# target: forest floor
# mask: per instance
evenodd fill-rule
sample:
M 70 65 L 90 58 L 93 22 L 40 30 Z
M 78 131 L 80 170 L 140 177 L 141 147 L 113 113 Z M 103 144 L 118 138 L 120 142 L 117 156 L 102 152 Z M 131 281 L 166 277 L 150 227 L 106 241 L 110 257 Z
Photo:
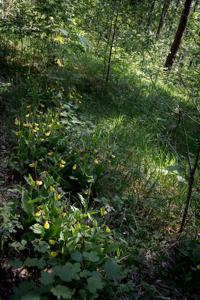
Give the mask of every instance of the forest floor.
M 178 125 L 177 107 L 179 107 L 190 112 L 191 108 L 189 103 L 174 91 L 164 86 L 157 85 L 134 74 L 121 78 L 115 83 L 111 82 L 107 88 L 101 80 L 92 79 L 86 74 L 76 86 L 78 91 L 76 96 L 79 100 L 78 114 L 82 119 L 90 122 L 94 129 L 93 135 L 82 142 L 101 154 L 105 160 L 109 158 L 110 164 L 108 170 L 100 179 L 97 186 L 97 194 L 100 199 L 104 199 L 106 205 L 113 206 L 113 218 L 110 222 L 112 227 L 126 240 L 129 248 L 137 249 L 144 268 L 141 273 L 132 273 L 132 280 L 137 282 L 139 276 L 149 286 L 141 289 L 146 289 L 146 298 L 140 299 L 152 299 L 148 288 L 157 290 L 159 295 L 155 299 L 191 299 L 183 296 L 181 289 L 168 285 L 168 279 L 163 283 L 162 279 L 157 278 L 157 268 L 172 268 L 167 264 L 174 263 L 172 257 L 166 262 L 166 252 L 173 252 L 177 245 L 178 231 L 181 220 L 181 212 L 187 189 L 187 183 L 184 177 L 186 160 L 183 149 L 184 147 L 183 136 Z M 11 154 L 14 147 L 14 140 L 12 131 L 15 117 L 21 113 L 20 98 L 12 87 L 3 97 L 4 101 L 8 100 L 8 108 L 5 103 L 1 104 L 5 109 L 0 126 L 0 202 L 18 197 L 15 187 L 17 180 L 8 166 Z M 186 125 L 191 135 L 194 139 L 198 128 L 194 128 L 189 120 Z M 7 98 L 11 91 L 14 102 L 14 107 L 9 115 L 9 108 L 13 101 Z M 194 213 L 191 212 L 192 222 L 195 223 Z M 192 299 L 200 299 L 195 294 Z M 165 257 L 161 263 L 160 255 Z M 80 74 L 73 74 L 75 79 Z

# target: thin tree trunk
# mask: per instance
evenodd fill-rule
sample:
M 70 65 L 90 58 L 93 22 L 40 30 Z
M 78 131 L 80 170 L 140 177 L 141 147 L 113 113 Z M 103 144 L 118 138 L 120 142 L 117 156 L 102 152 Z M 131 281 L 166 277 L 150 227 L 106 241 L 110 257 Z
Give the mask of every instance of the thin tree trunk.
M 172 42 L 171 48 L 166 60 L 165 65 L 164 65 L 166 69 L 170 69 L 171 68 L 173 64 L 177 53 L 180 47 L 181 42 L 184 32 L 186 28 L 190 11 L 192 2 L 194 0 L 186 0 L 184 6 L 179 23 L 175 37 L 173 43 Z
M 158 27 L 156 35 L 156 38 L 158 38 L 158 36 L 159 36 L 162 29 L 164 25 L 164 21 L 168 11 L 170 4 L 170 0 L 164 0 L 164 2 L 160 18 Z
M 107 63 L 107 55 L 109 48 L 111 38 L 112 34 L 113 21 L 115 16 L 115 10 L 114 8 L 110 23 L 109 29 L 107 33 L 107 41 L 105 51 L 104 63 L 103 76 L 106 77 Z
M 106 78 L 106 82 L 110 81 L 109 80 L 111 66 L 112 56 L 113 48 L 115 40 L 117 28 L 118 17 L 119 13 L 119 9 L 118 7 L 117 12 L 115 18 L 113 32 L 111 41 L 109 54 L 107 68 Z
M 196 154 L 195 161 L 193 167 L 191 167 L 190 158 L 189 161 L 189 165 L 190 173 L 189 177 L 188 190 L 185 207 L 184 211 L 180 228 L 179 233 L 182 233 L 184 229 L 186 221 L 188 214 L 189 206 L 190 206 L 193 189 L 194 182 L 194 178 L 198 165 L 200 157 L 200 142 L 199 142 Z M 189 152 L 188 155 L 189 157 Z

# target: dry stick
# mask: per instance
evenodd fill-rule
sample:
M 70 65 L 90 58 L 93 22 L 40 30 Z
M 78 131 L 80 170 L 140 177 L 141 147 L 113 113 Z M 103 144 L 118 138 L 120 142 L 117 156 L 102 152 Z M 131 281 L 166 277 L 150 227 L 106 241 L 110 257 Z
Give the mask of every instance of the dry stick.
M 188 214 L 189 206 L 190 206 L 193 189 L 194 182 L 194 178 L 198 165 L 198 164 L 200 157 L 200 142 L 199 140 L 194 164 L 193 167 L 192 167 L 190 159 L 188 150 L 187 149 L 189 168 L 189 176 L 188 189 L 186 201 L 185 207 L 184 211 L 180 228 L 179 232 L 180 234 L 183 232 Z M 184 131 L 185 133 L 186 135 L 186 131 Z

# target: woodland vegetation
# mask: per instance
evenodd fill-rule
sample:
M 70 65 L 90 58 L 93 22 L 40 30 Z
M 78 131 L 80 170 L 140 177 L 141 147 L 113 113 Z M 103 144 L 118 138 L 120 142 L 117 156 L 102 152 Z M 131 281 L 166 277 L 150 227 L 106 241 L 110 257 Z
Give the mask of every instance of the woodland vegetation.
M 103 299 L 134 300 L 138 299 L 189 300 L 200 300 L 200 84 L 200 6 L 197 0 L 0 0 L 0 254 L 0 300 L 48 300 L 61 299 L 84 300 Z

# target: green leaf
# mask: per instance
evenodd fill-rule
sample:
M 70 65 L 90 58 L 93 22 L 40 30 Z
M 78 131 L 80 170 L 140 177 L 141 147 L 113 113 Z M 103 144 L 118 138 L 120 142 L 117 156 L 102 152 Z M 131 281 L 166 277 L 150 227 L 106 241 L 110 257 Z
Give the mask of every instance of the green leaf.
M 35 258 L 31 258 L 29 257 L 25 260 L 24 264 L 25 266 L 30 267 L 38 267 L 36 268 L 43 270 L 46 265 L 44 258 L 39 259 Z
M 9 263 L 10 266 L 15 269 L 20 268 L 23 266 L 23 262 L 19 259 L 12 259 L 14 260 L 10 260 Z
M 28 184 L 32 187 L 35 187 L 35 182 L 30 174 L 29 174 L 28 178 L 27 176 L 24 176 L 24 178 Z
M 26 294 L 34 288 L 34 282 L 32 281 L 24 281 L 26 282 L 22 282 L 19 286 L 19 287 L 14 288 L 14 294 L 15 295 L 11 296 L 11 300 L 17 300 L 21 299 L 21 296 L 22 298 L 24 294 Z
M 32 243 L 34 246 L 34 250 L 39 252 L 41 253 L 45 253 L 49 252 L 50 247 L 48 243 L 47 242 L 36 239 L 36 241 L 35 239 Z
M 72 299 L 73 293 L 73 291 L 66 287 L 62 285 L 57 285 L 57 286 L 51 289 L 52 294 L 58 298 L 56 299 L 62 299 L 60 298 L 67 299 Z
M 66 282 L 70 282 L 74 279 L 76 280 L 80 278 L 79 274 L 81 270 L 80 265 L 80 263 L 70 264 L 72 263 L 67 263 L 63 266 L 55 266 L 53 269 L 54 273 L 62 280 Z
M 44 230 L 43 226 L 37 223 L 33 225 L 29 228 L 36 234 L 41 234 L 45 231 Z
M 33 205 L 31 205 L 28 203 L 30 199 L 29 200 L 29 196 L 27 192 L 28 191 L 22 191 L 21 206 L 24 212 L 25 212 L 29 215 L 32 215 L 34 213 L 34 209 Z
M 27 242 L 24 240 L 20 241 L 22 242 L 18 242 L 16 241 L 10 244 L 12 247 L 20 251 L 23 251 L 26 247 Z
M 77 262 L 82 262 L 83 258 L 82 254 L 79 252 L 77 251 L 73 253 L 72 252 L 71 257 L 72 259 Z
M 103 287 L 103 283 L 102 279 L 98 273 L 96 272 L 92 275 L 93 276 L 87 279 L 88 286 L 87 284 L 87 289 L 93 294 L 94 294 L 98 291 L 96 290 L 101 290 Z
M 123 275 L 122 273 L 122 269 L 121 266 L 118 265 L 115 261 L 110 259 L 111 260 L 109 260 L 105 263 L 104 268 L 106 272 L 108 280 L 109 279 L 115 281 L 119 280 Z
M 87 270 L 82 270 L 84 271 L 80 272 L 80 277 L 82 278 L 86 278 L 91 276 L 92 272 L 91 272 Z
M 82 205 L 83 205 L 84 208 L 87 208 L 87 201 L 82 195 L 78 193 L 78 196 L 80 200 Z
M 100 259 L 96 252 L 92 251 L 90 252 L 83 252 L 83 256 L 85 259 L 86 260 L 91 262 L 95 262 L 94 263 L 99 261 Z
M 42 271 L 41 274 L 40 280 L 41 284 L 46 285 L 51 285 L 54 281 L 54 273 L 51 273 Z
M 40 300 L 41 299 L 39 294 L 37 293 L 39 292 L 30 291 L 32 292 L 30 292 L 22 297 L 21 300 Z

